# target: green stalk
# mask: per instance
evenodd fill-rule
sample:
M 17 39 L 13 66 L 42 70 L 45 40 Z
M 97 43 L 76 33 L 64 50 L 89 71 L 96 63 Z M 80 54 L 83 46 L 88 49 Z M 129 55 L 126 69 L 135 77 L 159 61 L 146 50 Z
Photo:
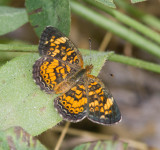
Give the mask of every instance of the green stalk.
M 111 54 L 108 58 L 108 60 L 116 62 L 118 62 L 129 65 L 134 66 L 140 68 L 142 68 L 146 70 L 158 73 L 160 73 L 160 65 L 159 65 L 149 62 L 137 59 L 124 56 L 115 54 Z
M 121 25 L 116 22 L 114 22 L 105 17 L 98 13 L 78 3 L 74 1 L 71 1 L 71 8 L 73 12 L 99 26 L 119 36 L 137 46 L 150 53 L 151 54 L 160 58 L 160 47 L 152 42 L 139 35 L 131 30 L 128 29 Z
M 114 0 L 115 3 L 128 12 L 133 16 L 139 19 L 146 24 L 147 24 L 154 28 L 158 30 L 160 30 L 160 20 L 157 18 L 138 9 L 137 9 L 130 4 L 128 4 L 123 0 Z
M 13 59 L 13 58 L 24 54 L 30 52 L 30 53 L 33 52 L 38 52 L 38 46 L 36 45 L 31 45 L 19 44 L 21 45 L 15 44 L 0 44 L 0 61 L 7 61 Z
M 24 45 L 20 44 L 22 45 L 10 44 L 0 44 L 0 52 L 38 52 L 38 46 L 36 45 Z
M 92 0 L 84 0 L 87 2 L 100 9 L 101 10 L 102 10 L 109 14 L 118 20 L 131 27 L 135 29 L 141 33 L 155 41 L 160 44 L 160 35 L 154 31 L 144 25 L 133 19 L 132 19 L 124 14 L 123 14 L 118 11 L 114 9 L 112 9 L 103 5 L 100 3 L 98 3 Z
M 125 64 L 126 64 L 137 67 L 145 69 L 153 72 L 160 73 L 160 65 L 155 64 L 150 62 L 144 61 L 137 59 L 124 56 L 115 54 L 112 52 L 111 52 L 108 54 L 107 52 L 105 53 L 109 55 L 108 56 L 108 60 L 118 62 Z M 23 51 L 23 55 L 25 52 L 31 52 L 35 53 L 39 51 L 36 49 L 38 49 L 37 45 L 20 45 L 20 46 L 4 44 L 0 44 L 1 54 L 2 52 L 2 50 L 4 54 L 10 51 L 10 54 L 12 51 L 13 55 L 15 53 L 22 53 Z M 88 54 L 91 54 L 91 51 L 89 50 L 80 49 L 80 50 L 82 53 L 82 55 L 86 55 L 86 52 L 88 52 Z M 3 47 L 3 51 L 1 48 Z

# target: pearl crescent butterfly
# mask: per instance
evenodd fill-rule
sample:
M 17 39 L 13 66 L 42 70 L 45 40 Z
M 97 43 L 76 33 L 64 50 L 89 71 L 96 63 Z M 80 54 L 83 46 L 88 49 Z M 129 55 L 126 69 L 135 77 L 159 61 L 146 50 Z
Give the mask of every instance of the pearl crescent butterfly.
M 61 94 L 60 96 L 54 99 L 54 106 L 57 110 L 64 120 L 68 120 L 72 122 L 76 122 L 80 121 L 86 117 L 90 120 L 97 123 L 105 125 L 110 124 L 118 123 L 121 119 L 121 114 L 117 105 L 110 92 L 106 89 L 104 85 L 100 80 L 100 79 L 90 74 L 93 67 L 91 64 L 85 67 L 83 65 L 83 61 L 81 53 L 69 39 L 57 29 L 53 27 L 49 26 L 46 27 L 41 36 L 39 44 L 39 51 L 41 58 L 36 61 L 33 67 L 33 77 L 37 85 L 39 85 L 41 89 L 49 93 Z

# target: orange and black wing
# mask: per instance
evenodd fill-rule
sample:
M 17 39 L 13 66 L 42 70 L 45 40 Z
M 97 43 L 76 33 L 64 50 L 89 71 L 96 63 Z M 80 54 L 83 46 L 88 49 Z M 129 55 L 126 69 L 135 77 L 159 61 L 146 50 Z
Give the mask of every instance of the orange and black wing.
M 74 46 L 70 40 L 66 37 L 57 29 L 53 27 L 46 27 L 41 36 L 39 44 L 39 52 L 42 57 L 36 61 L 34 65 L 33 66 L 33 77 L 37 85 L 38 84 L 41 88 L 41 89 L 46 91 L 47 92 L 51 92 L 62 93 L 63 89 L 60 91 L 56 91 L 55 87 L 57 86 L 64 81 L 66 81 L 68 78 L 72 76 L 77 72 L 83 67 L 83 61 L 80 53 L 78 49 Z
M 48 93 L 52 92 L 59 93 L 59 92 L 55 90 L 56 85 L 57 86 L 65 80 L 66 80 L 70 77 L 74 75 L 77 71 L 78 70 L 68 65 L 63 62 L 62 62 L 55 58 L 51 57 L 47 56 L 49 57 L 42 57 L 36 61 L 34 65 L 33 66 L 33 77 L 37 85 L 39 85 L 41 89 L 46 91 Z
M 76 122 L 80 121 L 84 118 L 86 117 L 87 109 L 87 101 L 86 92 L 83 79 L 82 79 L 76 83 L 70 90 L 58 97 L 54 100 L 54 106 L 62 117 L 66 120 L 68 120 L 72 122 Z
M 111 94 L 106 90 L 103 84 L 98 78 L 91 75 L 88 75 L 88 95 L 87 93 L 88 101 L 88 110 L 87 115 L 88 119 L 89 119 L 94 122 L 105 125 L 109 124 L 113 124 L 119 122 L 121 119 L 121 114 L 117 105 Z
M 83 65 L 83 62 L 81 54 L 74 44 L 62 33 L 56 28 L 54 27 L 49 26 L 47 27 L 46 27 L 41 36 L 39 44 L 39 51 L 40 55 L 47 55 L 58 58 L 59 59 L 68 63 L 70 63 L 74 65 L 80 66 L 82 69 Z

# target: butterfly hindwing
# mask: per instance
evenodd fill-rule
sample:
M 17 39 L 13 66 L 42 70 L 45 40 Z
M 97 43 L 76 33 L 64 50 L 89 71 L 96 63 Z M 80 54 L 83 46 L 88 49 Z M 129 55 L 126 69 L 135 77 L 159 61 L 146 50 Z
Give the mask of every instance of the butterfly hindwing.
M 74 86 L 70 88 L 70 90 L 58 97 L 54 100 L 54 106 L 57 110 L 62 116 L 65 120 L 68 120 L 72 122 L 77 122 L 81 120 L 85 117 L 86 117 L 86 111 L 87 103 L 86 92 L 83 80 L 79 80 Z
M 109 124 L 113 124 L 120 121 L 121 119 L 121 114 L 117 105 L 111 94 L 106 90 L 103 84 L 98 78 L 91 75 L 88 75 L 88 96 L 87 94 L 88 100 L 88 110 L 87 115 L 88 119 L 89 119 L 94 122 L 106 125 Z

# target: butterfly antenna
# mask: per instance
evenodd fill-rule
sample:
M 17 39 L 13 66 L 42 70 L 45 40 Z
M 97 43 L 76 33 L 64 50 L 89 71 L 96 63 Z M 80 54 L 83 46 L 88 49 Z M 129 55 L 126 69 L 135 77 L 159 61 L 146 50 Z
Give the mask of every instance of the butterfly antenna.
M 89 43 L 90 55 L 90 59 L 89 60 L 91 65 L 91 45 L 92 41 L 90 37 L 89 38 Z

